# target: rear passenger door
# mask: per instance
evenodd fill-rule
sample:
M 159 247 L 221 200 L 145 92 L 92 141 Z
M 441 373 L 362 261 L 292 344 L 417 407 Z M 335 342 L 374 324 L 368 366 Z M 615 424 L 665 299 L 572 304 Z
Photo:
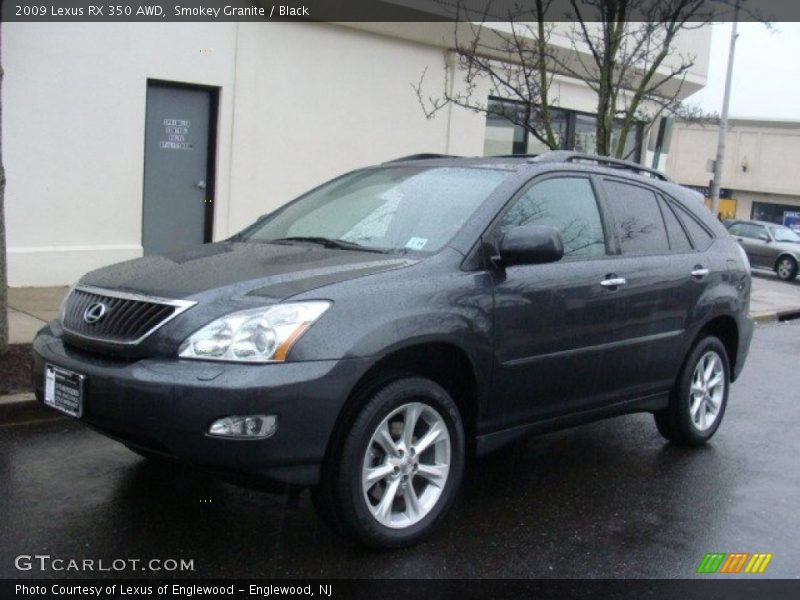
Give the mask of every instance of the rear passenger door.
M 620 289 L 620 315 L 617 324 L 623 342 L 613 353 L 620 397 L 639 397 L 663 391 L 671 387 L 680 366 L 691 309 L 696 305 L 708 282 L 710 267 L 694 249 L 682 221 L 678 219 L 671 203 L 659 191 L 637 182 L 613 178 L 604 178 L 602 186 L 621 253 L 618 271 L 625 283 Z

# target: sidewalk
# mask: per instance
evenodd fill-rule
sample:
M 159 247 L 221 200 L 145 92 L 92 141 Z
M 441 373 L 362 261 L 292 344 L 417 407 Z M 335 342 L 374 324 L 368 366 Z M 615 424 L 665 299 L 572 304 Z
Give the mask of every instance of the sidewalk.
M 792 315 L 800 315 L 800 278 L 790 282 L 780 281 L 774 273 L 769 271 L 753 270 L 750 315 L 755 321 L 774 321 Z
M 41 288 L 10 288 L 8 293 L 9 315 L 9 335 L 11 344 L 30 343 L 38 330 L 48 322 L 57 317 L 62 299 L 69 289 L 68 287 L 43 287 Z

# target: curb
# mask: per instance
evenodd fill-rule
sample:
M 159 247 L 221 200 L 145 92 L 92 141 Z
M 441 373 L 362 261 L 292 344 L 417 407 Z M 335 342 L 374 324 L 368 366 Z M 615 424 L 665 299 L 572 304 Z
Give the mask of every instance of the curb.
M 754 322 L 759 323 L 765 323 L 774 322 L 778 320 L 778 314 L 773 311 L 761 311 L 757 312 L 750 313 L 750 317 Z
M 759 323 L 767 323 L 800 318 L 800 308 L 792 308 L 775 311 L 763 311 L 751 312 L 750 316 L 753 321 Z
M 36 401 L 35 396 L 33 392 L 22 393 L 0 396 L 0 426 L 7 424 L 19 422 L 50 419 L 59 416 L 53 411 L 49 410 Z

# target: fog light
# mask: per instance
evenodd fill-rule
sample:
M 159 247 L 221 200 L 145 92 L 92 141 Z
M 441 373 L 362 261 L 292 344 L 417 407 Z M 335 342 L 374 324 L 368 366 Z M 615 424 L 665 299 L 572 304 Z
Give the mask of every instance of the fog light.
M 224 437 L 252 439 L 265 438 L 269 437 L 274 434 L 277 429 L 277 417 L 274 415 L 246 415 L 242 416 L 231 416 L 220 419 L 213 422 L 208 431 L 209 435 Z

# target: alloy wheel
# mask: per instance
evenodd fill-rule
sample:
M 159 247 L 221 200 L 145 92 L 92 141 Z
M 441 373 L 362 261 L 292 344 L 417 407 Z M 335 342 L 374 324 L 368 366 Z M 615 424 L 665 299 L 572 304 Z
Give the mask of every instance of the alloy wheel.
M 448 479 L 451 461 L 451 444 L 450 435 L 446 422 L 435 409 L 425 403 L 413 402 L 401 406 L 394 410 L 381 422 L 372 435 L 364 456 L 361 480 L 364 498 L 371 515 L 382 525 L 396 529 L 409 527 L 423 519 L 437 503 Z
M 691 383 L 689 408 L 691 420 L 695 428 L 699 431 L 705 431 L 712 427 L 719 415 L 725 393 L 725 372 L 722 360 L 715 350 L 710 350 L 701 356 L 694 369 Z

